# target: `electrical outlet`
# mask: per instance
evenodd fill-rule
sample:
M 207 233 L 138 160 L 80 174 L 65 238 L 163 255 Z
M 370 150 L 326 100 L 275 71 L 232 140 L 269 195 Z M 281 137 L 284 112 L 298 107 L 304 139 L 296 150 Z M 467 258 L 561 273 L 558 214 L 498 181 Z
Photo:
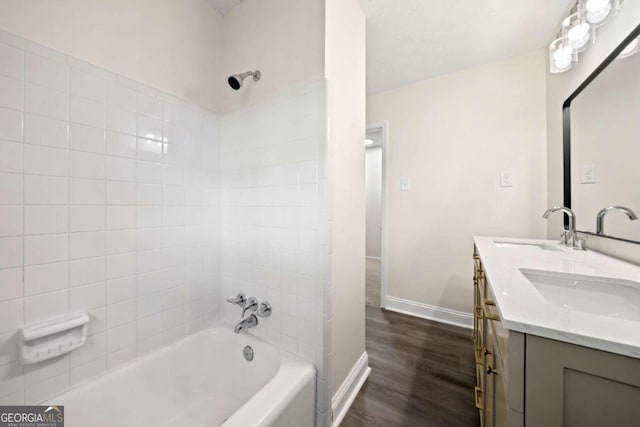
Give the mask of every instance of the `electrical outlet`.
M 402 177 L 404 178 L 401 178 L 401 191 L 409 191 L 410 187 L 410 179 L 406 177 Z
M 512 173 L 509 171 L 502 171 L 500 177 L 500 186 L 503 187 L 512 187 L 513 185 L 512 177 Z
M 585 166 L 581 167 L 580 172 L 580 183 L 583 184 L 595 184 L 597 181 L 597 175 L 595 166 L 592 166 L 588 165 L 590 166 Z

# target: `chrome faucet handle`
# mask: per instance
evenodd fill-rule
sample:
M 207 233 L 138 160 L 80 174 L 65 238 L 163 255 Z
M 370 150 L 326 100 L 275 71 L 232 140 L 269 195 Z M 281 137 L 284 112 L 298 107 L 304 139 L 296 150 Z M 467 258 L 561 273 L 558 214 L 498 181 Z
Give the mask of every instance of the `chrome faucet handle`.
M 230 299 L 226 299 L 227 302 L 236 305 L 243 306 L 243 308 L 247 300 L 245 295 L 242 293 L 238 293 L 236 297 Z
M 573 248 L 575 250 L 585 251 L 586 249 L 586 237 L 580 237 L 576 236 Z
M 265 301 L 260 303 L 258 309 L 257 313 L 259 317 L 265 318 L 270 316 L 272 312 L 272 309 L 271 304 Z
M 244 318 L 247 311 L 250 311 L 255 312 L 258 308 L 258 302 L 257 298 L 253 297 L 249 297 L 249 298 L 246 302 L 246 303 L 243 307 L 242 314 L 242 318 Z

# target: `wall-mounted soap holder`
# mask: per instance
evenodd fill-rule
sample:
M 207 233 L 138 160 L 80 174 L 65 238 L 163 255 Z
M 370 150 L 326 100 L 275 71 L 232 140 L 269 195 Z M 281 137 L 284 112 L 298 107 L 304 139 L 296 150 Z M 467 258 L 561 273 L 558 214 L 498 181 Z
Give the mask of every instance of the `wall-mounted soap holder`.
M 20 356 L 22 364 L 34 364 L 69 352 L 80 347 L 85 343 L 89 318 L 86 312 L 72 312 L 41 321 L 23 327 L 19 334 L 20 338 Z

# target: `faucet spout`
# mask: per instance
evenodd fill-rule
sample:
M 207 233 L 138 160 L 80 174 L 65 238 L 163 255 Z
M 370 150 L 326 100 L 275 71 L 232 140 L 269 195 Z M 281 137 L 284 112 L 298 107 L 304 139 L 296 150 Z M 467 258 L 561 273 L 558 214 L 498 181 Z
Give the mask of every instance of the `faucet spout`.
M 576 230 L 575 226 L 576 222 L 576 217 L 574 212 L 570 208 L 564 207 L 552 207 L 544 212 L 543 217 L 545 220 L 553 213 L 559 211 L 563 212 L 567 215 L 569 222 L 568 226 L 568 230 L 564 233 L 563 237 L 564 243 L 568 246 L 574 246 L 575 240 Z
M 255 314 L 251 314 L 251 315 L 243 319 L 237 324 L 235 325 L 234 330 L 235 333 L 239 333 L 246 329 L 249 329 L 254 327 L 258 325 L 258 319 L 256 315 Z
M 620 211 L 626 214 L 631 221 L 638 220 L 638 216 L 630 209 L 622 206 L 611 206 L 601 210 L 597 215 L 597 224 L 596 235 L 604 235 L 604 219 L 605 215 L 611 211 L 615 210 Z

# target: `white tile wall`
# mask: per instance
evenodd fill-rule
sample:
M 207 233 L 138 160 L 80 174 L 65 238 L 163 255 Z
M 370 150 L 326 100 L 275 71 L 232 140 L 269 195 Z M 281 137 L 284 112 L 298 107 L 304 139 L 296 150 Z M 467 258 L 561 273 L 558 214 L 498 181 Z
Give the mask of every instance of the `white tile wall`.
M 277 346 L 313 362 L 318 370 L 318 419 L 327 419 L 329 409 L 329 367 L 327 362 L 330 349 L 328 327 L 331 308 L 329 304 L 329 229 L 326 162 L 327 150 L 326 83 L 322 81 L 290 89 L 276 99 L 224 115 L 222 128 L 221 167 L 221 286 L 222 298 L 234 297 L 238 291 L 271 302 L 274 314 L 249 331 Z M 235 323 L 240 317 L 239 307 L 224 303 L 222 313 L 224 320 Z
M 219 315 L 219 117 L 174 97 L 6 33 L 0 32 L 0 404 L 36 403 L 194 331 Z M 26 322 L 76 309 L 88 310 L 91 318 L 87 345 L 69 355 L 26 368 L 18 362 L 17 331 Z

